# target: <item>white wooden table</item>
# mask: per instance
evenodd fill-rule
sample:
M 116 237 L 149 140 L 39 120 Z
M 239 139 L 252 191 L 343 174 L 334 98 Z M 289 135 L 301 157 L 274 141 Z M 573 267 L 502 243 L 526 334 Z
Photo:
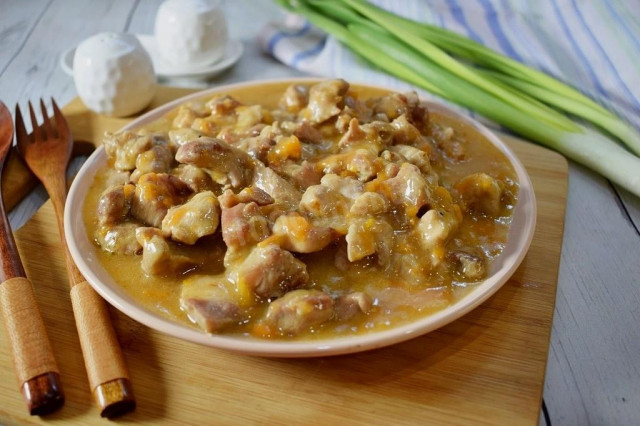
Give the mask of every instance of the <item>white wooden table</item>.
M 578 165 L 571 164 L 568 202 L 556 307 L 544 394 L 544 398 L 551 423 L 557 425 L 613 424 L 628 425 L 640 423 L 640 200 L 611 185 L 608 181 Z M 98 0 L 0 0 L 0 98 L 11 107 L 19 102 L 24 108 L 27 100 L 53 96 L 61 106 L 77 95 L 72 79 L 63 73 L 58 63 L 62 52 L 94 33 L 104 31 L 151 33 L 159 0 L 114 1 Z M 281 18 L 280 10 L 272 2 L 265 0 L 227 0 L 225 6 L 231 37 L 242 40 L 246 53 L 234 68 L 210 81 L 210 85 L 257 79 L 296 76 L 301 74 L 263 54 L 255 42 L 256 33 L 268 20 Z M 14 226 L 24 222 L 45 196 L 38 192 L 22 206 L 22 217 L 12 215 Z M 546 424 L 542 414 L 540 424 Z

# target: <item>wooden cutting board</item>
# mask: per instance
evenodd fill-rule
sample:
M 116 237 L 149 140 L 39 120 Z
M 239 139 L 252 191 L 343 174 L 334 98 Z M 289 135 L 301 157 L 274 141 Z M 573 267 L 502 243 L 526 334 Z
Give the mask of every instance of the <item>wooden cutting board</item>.
M 537 227 L 530 250 L 523 263 L 507 284 L 483 305 L 464 317 L 430 334 L 387 348 L 353 355 L 310 359 L 270 359 L 237 355 L 172 338 L 141 325 L 113 308 L 111 312 L 128 364 L 138 404 L 136 411 L 123 417 L 121 421 L 166 424 L 348 424 L 537 424 L 541 400 L 555 298 L 563 230 L 568 171 L 565 158 L 546 149 L 505 136 L 531 176 L 538 202 Z M 35 291 L 60 369 L 66 397 L 66 406 L 43 420 L 86 425 L 103 422 L 92 402 L 72 314 L 62 254 L 51 204 L 47 203 L 16 235 L 25 268 L 35 287 Z M 27 415 L 12 369 L 4 328 L 0 328 L 0 424 L 45 423 L 42 419 Z M 64 108 L 76 139 L 98 140 L 105 130 L 115 130 L 127 123 L 128 119 L 111 119 L 91 114 L 77 98 Z M 161 88 L 153 106 L 187 93 L 185 89 Z

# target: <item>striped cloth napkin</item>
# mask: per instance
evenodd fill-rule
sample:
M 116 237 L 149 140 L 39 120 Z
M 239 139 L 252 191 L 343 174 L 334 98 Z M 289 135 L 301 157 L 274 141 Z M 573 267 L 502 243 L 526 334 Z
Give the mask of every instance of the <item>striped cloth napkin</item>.
M 532 67 L 544 71 L 573 86 L 624 118 L 640 130 L 640 3 L 636 0 L 544 0 L 538 1 L 518 0 L 373 0 L 372 3 L 411 19 L 426 22 L 455 31 Z M 412 86 L 373 68 L 360 58 L 297 15 L 288 15 L 284 21 L 267 25 L 260 33 L 259 40 L 263 49 L 285 64 L 311 74 L 326 77 L 340 77 L 349 81 L 383 85 L 400 91 L 415 90 Z M 427 99 L 436 97 L 418 90 Z

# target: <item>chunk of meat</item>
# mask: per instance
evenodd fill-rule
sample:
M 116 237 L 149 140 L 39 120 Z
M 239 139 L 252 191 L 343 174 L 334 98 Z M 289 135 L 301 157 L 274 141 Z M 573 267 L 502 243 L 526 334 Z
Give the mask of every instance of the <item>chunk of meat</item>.
M 393 227 L 384 220 L 369 217 L 365 219 L 355 219 L 350 223 L 346 237 L 348 259 L 352 262 L 360 260 L 367 256 L 377 254 L 379 265 L 386 265 L 390 259 L 390 255 L 394 240 Z
M 260 105 L 252 105 L 250 106 L 238 106 L 236 109 L 237 118 L 236 127 L 238 131 L 244 131 L 260 123 L 264 123 L 270 120 L 269 115 L 269 111 Z
M 98 202 L 97 213 L 98 221 L 100 225 L 112 225 L 124 221 L 128 215 L 131 207 L 131 204 L 135 190 L 134 186 L 130 184 L 109 187 L 102 193 Z
M 199 192 L 207 190 L 211 190 L 215 188 L 215 185 L 212 180 L 211 177 L 200 168 L 189 164 L 181 164 L 172 170 L 171 174 L 182 181 L 194 192 Z
M 347 92 L 349 88 L 349 84 L 345 81 L 341 79 L 335 79 L 321 82 L 312 86 L 309 91 L 309 99 L 307 107 L 309 121 L 313 123 L 321 123 L 339 114 L 344 106 L 344 96 Z
M 202 136 L 200 132 L 195 131 L 194 129 L 188 128 L 182 129 L 175 129 L 168 132 L 170 146 L 171 145 L 175 151 L 181 146 L 186 143 L 190 141 L 194 140 Z
M 194 122 L 199 118 L 205 117 L 207 115 L 206 111 L 202 111 L 198 109 L 193 105 L 181 105 L 178 109 L 178 111 L 173 121 L 173 128 L 187 128 L 191 127 Z
M 137 135 L 132 132 L 125 131 L 120 133 L 113 134 L 107 133 L 103 139 L 103 143 L 106 152 L 110 159 L 114 160 L 114 168 L 121 171 L 130 171 L 135 169 L 138 155 L 150 149 L 153 145 L 153 141 L 151 135 Z
M 263 321 L 269 327 L 275 329 L 279 333 L 285 335 L 296 335 L 315 326 L 317 326 L 331 319 L 334 315 L 334 305 L 333 300 L 328 294 L 318 290 L 308 290 L 298 289 L 287 293 L 282 297 L 272 302 L 269 306 Z
M 305 191 L 308 187 L 319 184 L 323 175 L 322 171 L 318 169 L 316 164 L 305 160 L 301 163 L 297 163 L 292 161 L 287 161 L 284 163 L 277 166 L 270 166 L 273 168 L 280 174 L 285 177 L 298 188 Z
M 377 162 L 377 156 L 370 151 L 363 149 L 359 149 L 354 152 L 347 165 L 347 170 L 355 174 L 358 180 L 365 182 L 375 177 L 379 171 L 379 166 Z
M 345 217 L 350 205 L 350 200 L 338 191 L 323 184 L 309 187 L 305 192 L 299 204 L 301 211 L 309 213 L 316 218 L 327 218 L 335 216 L 339 216 L 341 220 Z
M 183 203 L 187 196 L 191 193 L 191 189 L 181 180 L 171 175 L 165 174 L 148 173 L 140 177 L 135 188 L 135 193 L 131 203 L 131 212 L 132 216 L 144 223 L 157 228 L 161 227 L 162 221 L 166 214 L 169 208 Z
M 381 185 L 384 189 L 382 194 L 388 197 L 392 204 L 403 207 L 409 217 L 415 217 L 421 209 L 429 204 L 430 200 L 430 190 L 426 181 L 417 166 L 409 163 L 403 163 L 398 173 L 395 177 L 382 182 Z
M 220 213 L 217 199 L 211 191 L 205 191 L 196 194 L 189 201 L 182 205 L 173 207 L 169 209 L 162 222 L 162 230 L 164 235 L 169 236 L 172 240 L 192 245 L 200 238 L 214 233 L 218 226 Z
M 225 116 L 230 114 L 234 112 L 236 108 L 243 104 L 231 96 L 227 95 L 216 97 L 208 101 L 205 106 L 210 112 L 212 116 Z
M 296 258 L 289 252 L 274 244 L 263 246 L 254 247 L 246 258 L 232 273 L 231 278 L 236 284 L 240 295 L 253 294 L 263 298 L 269 298 L 280 297 L 289 291 L 307 283 L 309 279 L 305 264 Z
M 416 93 L 408 94 L 393 93 L 370 100 L 370 103 L 374 114 L 378 115 L 382 114 L 389 122 L 404 114 L 411 113 L 417 101 L 417 97 L 412 97 Z
M 267 162 L 269 152 L 275 144 L 275 140 L 263 135 L 259 135 L 253 137 L 243 138 L 233 145 L 239 149 L 248 153 L 251 157 L 263 162 Z
M 167 173 L 171 170 L 174 159 L 173 154 L 168 145 L 154 145 L 148 150 L 139 154 L 136 160 L 136 168 L 135 172 L 140 175 L 148 173 Z
M 321 184 L 337 191 L 350 200 L 355 200 L 364 190 L 364 184 L 355 179 L 346 177 L 342 177 L 332 174 L 327 174 L 321 178 Z
M 444 247 L 449 239 L 457 229 L 461 219 L 459 215 L 454 212 L 450 212 L 432 209 L 426 212 L 420 219 L 416 228 L 418 232 L 422 246 L 426 250 L 430 253 L 431 261 L 432 265 L 439 265 L 445 257 L 445 251 Z
M 235 250 L 258 243 L 268 237 L 271 233 L 269 221 L 255 202 L 241 203 L 229 208 L 222 208 L 221 221 L 222 235 L 224 241 L 229 249 Z
M 100 226 L 96 231 L 95 236 L 95 240 L 102 249 L 104 251 L 112 253 L 130 255 L 136 254 L 140 252 L 142 248 L 136 238 L 135 232 L 139 225 L 132 222 L 125 222 L 121 223 Z
M 484 258 L 480 255 L 458 250 L 449 252 L 448 257 L 452 262 L 456 268 L 457 272 L 465 278 L 471 280 L 481 280 L 486 274 L 486 268 Z
M 499 183 L 492 177 L 484 173 L 474 173 L 463 178 L 453 186 L 458 191 L 462 198 L 467 209 L 480 212 L 490 216 L 494 216 L 499 214 L 501 209 L 501 200 L 503 191 Z
M 301 85 L 290 85 L 285 91 L 280 99 L 279 104 L 280 108 L 286 111 L 293 113 L 297 113 L 303 108 L 307 105 L 309 98 L 309 90 L 307 86 Z
M 274 223 L 272 231 L 273 235 L 266 241 L 274 241 L 284 249 L 299 253 L 311 253 L 321 250 L 334 241 L 337 235 L 330 227 L 314 225 L 306 218 L 296 212 L 292 212 L 278 217 Z
M 234 194 L 232 190 L 227 190 L 217 199 L 223 208 L 230 208 L 241 203 L 245 203 L 254 202 L 260 206 L 271 204 L 275 201 L 271 196 L 262 190 L 254 186 L 245 188 L 237 194 Z
M 306 143 L 311 143 L 313 144 L 321 142 L 324 138 L 322 132 L 308 122 L 304 120 L 303 122 L 297 123 L 293 131 L 293 135 L 297 137 L 302 141 Z
M 170 246 L 163 236 L 160 230 L 156 228 L 146 227 L 138 227 L 135 232 L 136 239 L 141 246 L 143 251 L 141 265 L 142 270 L 148 275 L 157 276 L 166 276 L 185 269 L 193 264 L 189 258 L 181 255 L 173 254 Z
M 204 137 L 188 142 L 181 146 L 176 153 L 176 160 L 181 163 L 193 165 L 207 170 L 215 182 L 222 185 L 230 184 L 233 187 L 242 187 L 248 185 L 251 180 L 253 173 L 253 161 L 247 153 L 231 146 L 219 139 Z
M 377 215 L 385 213 L 390 209 L 389 201 L 384 197 L 378 193 L 374 192 L 364 192 L 356 198 L 350 209 L 350 216 L 365 217 L 369 215 Z
M 187 314 L 189 318 L 207 332 L 213 333 L 238 323 L 245 316 L 232 285 L 224 277 L 214 276 L 192 276 L 183 281 L 180 299 L 180 306 Z
M 296 188 L 273 170 L 263 165 L 262 163 L 256 162 L 255 169 L 255 173 L 253 179 L 253 184 L 258 188 L 270 195 L 276 202 L 289 207 L 294 210 L 299 203 L 302 195 Z
M 334 306 L 336 317 L 339 321 L 346 321 L 354 317 L 359 314 L 365 314 L 369 312 L 373 305 L 373 301 L 370 295 L 363 292 L 353 292 L 339 296 L 334 302 Z
M 422 173 L 427 174 L 432 172 L 429 156 L 426 152 L 414 147 L 409 145 L 400 144 L 387 148 L 392 152 L 398 155 L 405 160 L 410 163 L 418 167 Z
M 403 114 L 391 122 L 391 126 L 394 128 L 394 132 L 393 139 L 396 144 L 412 144 L 418 139 L 422 138 L 420 131 L 412 124 L 408 121 L 407 116 Z

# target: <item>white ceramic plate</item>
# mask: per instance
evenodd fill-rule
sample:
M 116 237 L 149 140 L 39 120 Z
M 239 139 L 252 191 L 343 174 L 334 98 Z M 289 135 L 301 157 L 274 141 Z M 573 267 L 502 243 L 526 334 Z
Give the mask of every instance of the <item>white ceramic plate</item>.
M 473 125 L 510 160 L 515 170 L 520 186 L 518 200 L 514 213 L 507 243 L 502 254 L 492 264 L 489 277 L 458 302 L 432 315 L 392 329 L 358 336 L 308 341 L 272 341 L 222 335 L 211 335 L 180 323 L 172 321 L 143 307 L 126 293 L 101 265 L 96 257 L 94 245 L 87 234 L 82 217 L 82 206 L 95 173 L 106 164 L 107 158 L 104 148 L 100 147 L 87 160 L 75 178 L 70 190 L 65 209 L 65 225 L 66 237 L 72 256 L 80 270 L 88 281 L 102 297 L 124 313 L 136 320 L 152 328 L 176 337 L 206 345 L 246 354 L 279 357 L 306 357 L 345 354 L 383 347 L 410 339 L 434 330 L 456 320 L 481 304 L 497 291 L 511 276 L 524 258 L 533 237 L 536 219 L 536 203 L 531 181 L 523 166 L 511 150 L 496 136 L 482 125 L 440 105 L 431 106 L 446 111 Z M 123 129 L 134 129 L 145 125 L 159 118 L 177 106 L 187 101 L 231 90 L 269 83 L 265 81 L 244 83 L 213 88 L 181 98 L 147 113 L 135 120 Z M 317 80 L 298 80 L 294 82 L 312 82 Z
M 154 37 L 150 35 L 136 35 L 142 45 L 151 57 L 156 75 L 161 78 L 172 79 L 189 79 L 200 80 L 212 77 L 220 73 L 233 65 L 238 61 L 242 54 L 244 49 L 242 42 L 235 40 L 228 40 L 223 57 L 217 62 L 207 65 L 195 67 L 176 67 L 166 63 L 159 55 L 157 49 Z M 60 64 L 62 68 L 68 75 L 73 76 L 73 61 L 76 47 L 73 47 L 63 52 L 60 60 Z

